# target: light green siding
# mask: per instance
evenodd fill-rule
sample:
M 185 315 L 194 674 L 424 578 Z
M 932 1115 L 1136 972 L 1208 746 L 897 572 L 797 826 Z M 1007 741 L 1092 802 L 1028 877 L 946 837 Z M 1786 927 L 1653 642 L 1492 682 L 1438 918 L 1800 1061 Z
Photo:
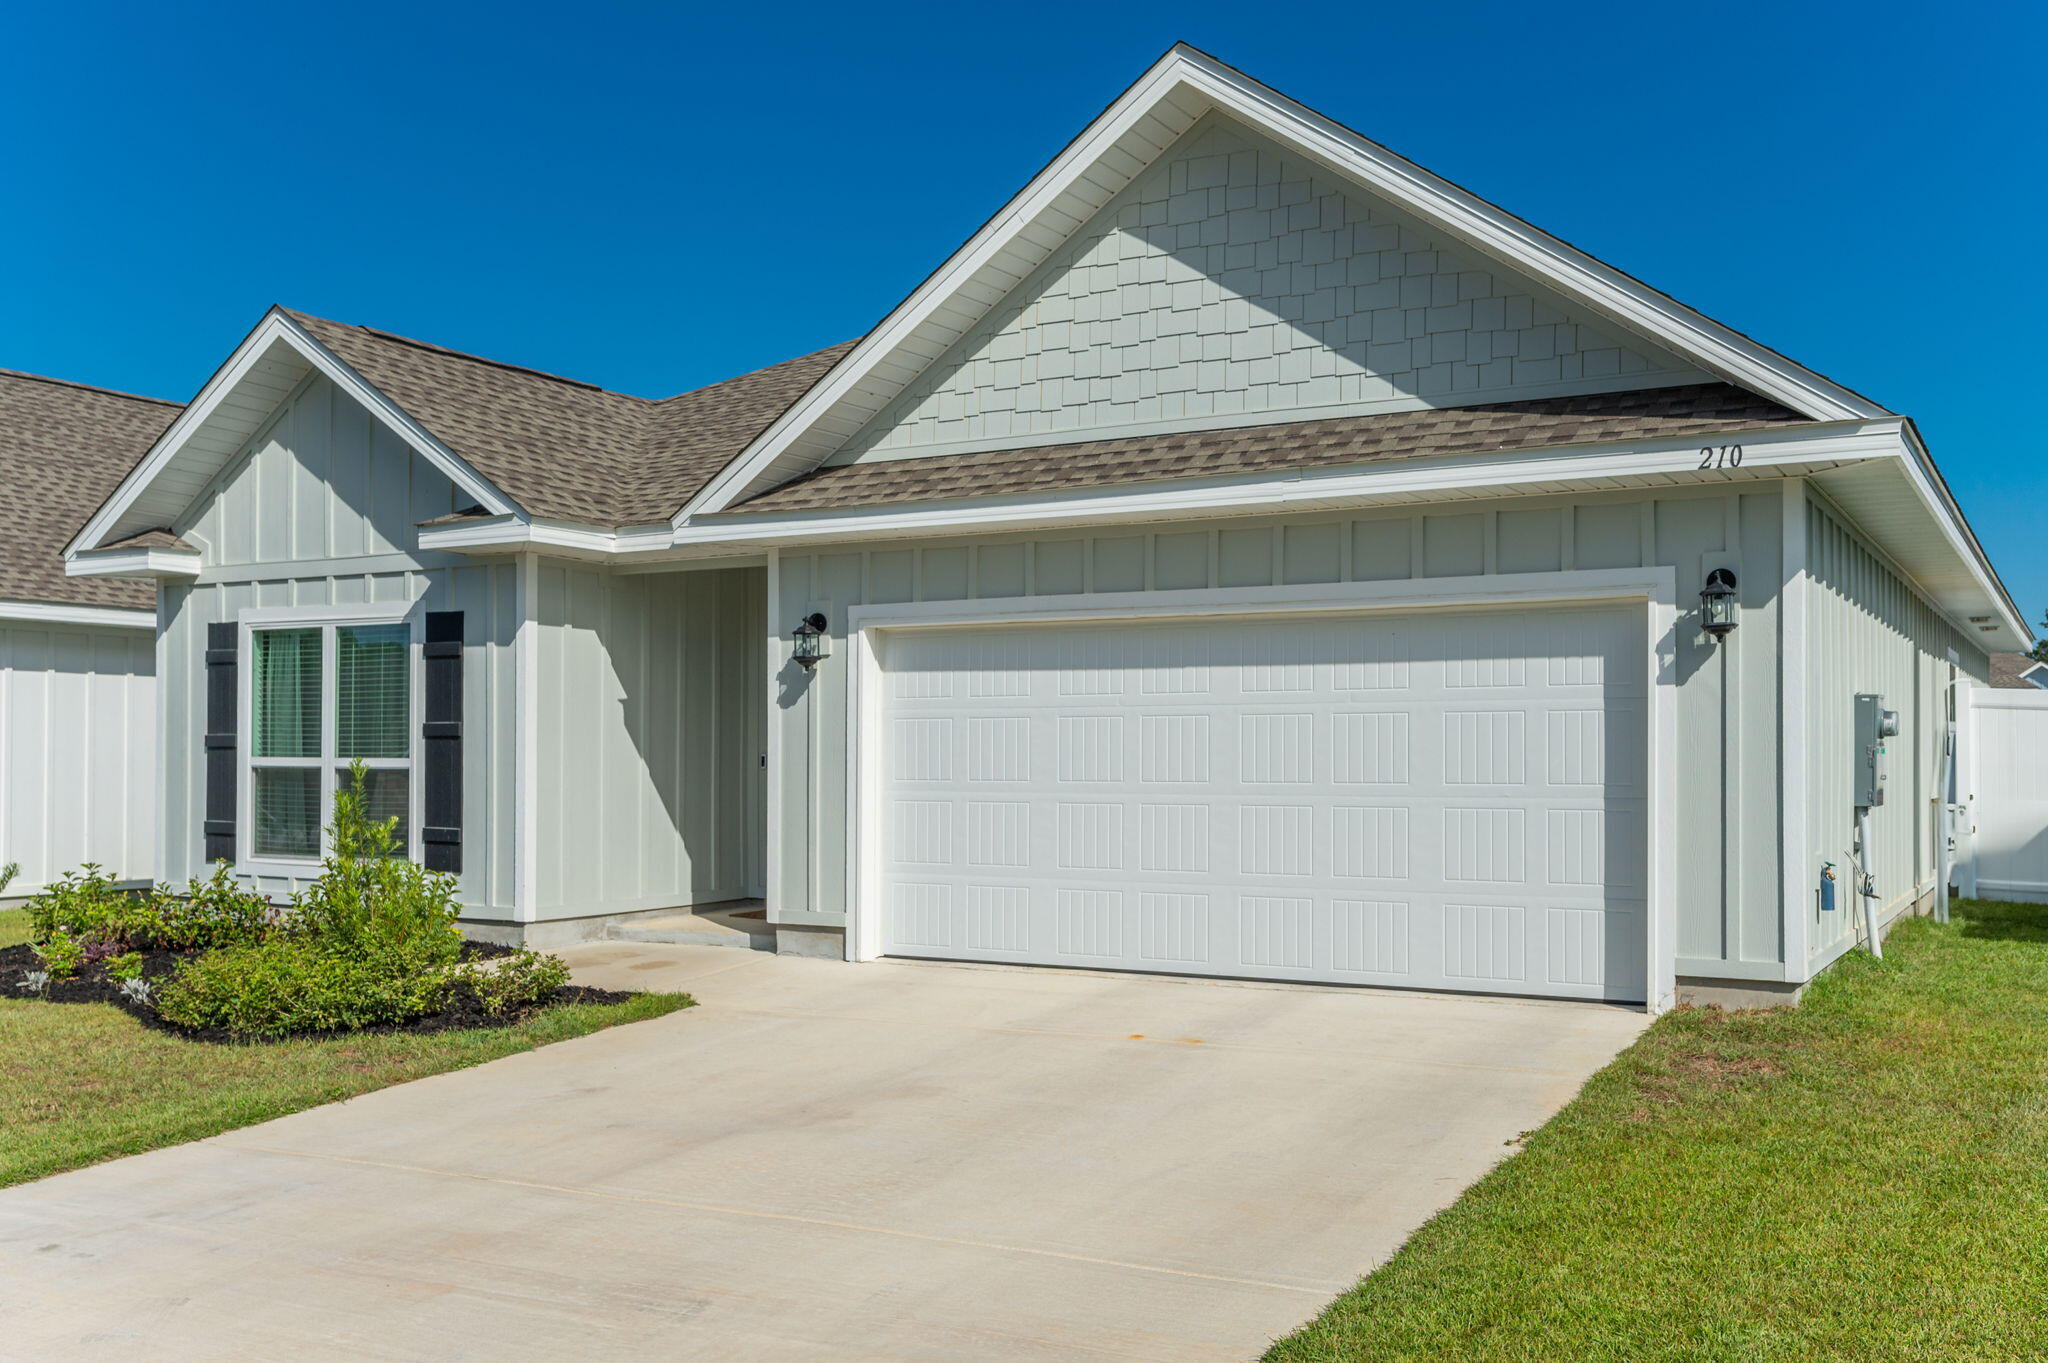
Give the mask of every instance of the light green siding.
M 757 628 L 766 606 L 761 568 L 636 574 L 544 561 L 536 567 L 536 918 L 582 917 L 756 896 L 762 891 L 764 657 Z
M 1921 897 L 1936 890 L 1940 863 L 1940 789 L 1943 733 L 1948 719 L 1949 685 L 1958 674 L 1982 680 L 1989 675 L 1984 651 L 1932 608 L 1828 503 L 1815 494 L 1806 501 L 1806 656 L 1808 843 L 1803 878 L 1816 887 L 1822 862 L 1834 862 L 1839 877 L 1836 912 L 1821 912 L 1817 892 L 1805 894 L 1810 963 L 1816 969 L 1856 943 L 1860 925 L 1851 889 L 1856 818 L 1853 802 L 1854 695 L 1875 692 L 1900 715 L 1901 733 L 1888 743 L 1889 775 L 1886 803 L 1872 812 L 1873 867 L 1886 916 L 1906 911 Z
M 1662 565 L 1675 569 L 1681 612 L 1674 657 L 1678 700 L 1678 951 L 1681 975 L 1784 977 L 1778 786 L 1778 603 L 1784 499 L 1780 485 L 1768 482 L 1743 489 L 1519 498 L 1501 503 L 1340 515 L 1314 514 L 906 546 L 882 543 L 809 554 L 783 550 L 777 568 L 778 598 L 768 623 L 786 657 L 786 633 L 805 612 L 823 610 L 839 631 L 851 606 L 868 603 L 1400 579 Z M 777 725 L 778 914 L 841 914 L 846 909 L 848 716 L 846 667 L 830 661 L 808 676 L 784 667 L 772 722 Z M 1733 567 L 1742 586 L 1743 625 L 1718 648 L 1696 629 L 1697 590 L 1707 570 Z
M 464 612 L 464 855 L 459 896 L 471 916 L 509 919 L 514 912 L 514 643 L 520 610 L 515 565 L 417 554 L 415 521 L 450 511 L 459 496 L 447 479 L 324 379 L 306 380 L 173 528 L 203 551 L 199 581 L 166 585 L 161 596 L 164 838 L 158 873 L 176 883 L 205 872 L 201 832 L 204 806 L 205 638 L 208 623 L 234 621 L 243 608 L 424 600 L 425 609 Z M 296 887 L 289 880 L 265 880 L 262 887 L 281 896 Z

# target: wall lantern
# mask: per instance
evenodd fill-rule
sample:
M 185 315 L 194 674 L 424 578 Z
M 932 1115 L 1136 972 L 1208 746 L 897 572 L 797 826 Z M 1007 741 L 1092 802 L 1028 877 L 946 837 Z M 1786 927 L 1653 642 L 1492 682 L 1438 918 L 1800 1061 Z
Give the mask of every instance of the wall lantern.
M 1726 568 L 1716 568 L 1708 576 L 1701 592 L 1701 625 L 1706 632 L 1718 640 L 1733 632 L 1737 625 L 1737 581 L 1735 575 Z
M 827 655 L 826 617 L 821 613 L 813 613 L 804 617 L 792 635 L 795 642 L 794 660 L 807 671 L 815 667 L 817 663 Z

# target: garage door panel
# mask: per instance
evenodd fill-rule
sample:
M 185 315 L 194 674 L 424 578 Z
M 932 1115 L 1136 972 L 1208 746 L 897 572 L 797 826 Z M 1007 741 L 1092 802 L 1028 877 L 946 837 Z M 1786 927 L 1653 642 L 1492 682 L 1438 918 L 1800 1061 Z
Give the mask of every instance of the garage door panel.
M 1210 974 L 1630 998 L 1643 996 L 1644 864 L 1642 625 L 1638 611 L 1483 613 L 914 631 L 888 640 L 881 740 L 884 797 L 877 839 L 887 952 Z

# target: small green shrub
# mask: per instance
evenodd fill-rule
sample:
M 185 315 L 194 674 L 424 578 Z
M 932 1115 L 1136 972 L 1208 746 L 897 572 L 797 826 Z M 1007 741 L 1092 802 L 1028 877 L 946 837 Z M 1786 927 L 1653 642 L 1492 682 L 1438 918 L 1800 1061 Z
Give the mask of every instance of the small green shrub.
M 68 978 L 75 975 L 85 962 L 85 948 L 78 939 L 60 930 L 52 933 L 46 940 L 32 944 L 31 948 L 51 978 Z
M 19 862 L 10 861 L 0 866 L 0 892 L 4 892 L 19 873 Z
M 79 939 L 112 928 L 119 932 L 145 916 L 136 891 L 119 888 L 111 877 L 104 875 L 97 864 L 89 863 L 77 871 L 66 872 L 58 881 L 49 885 L 28 904 L 31 941 L 43 942 L 60 932 Z
M 569 967 L 561 958 L 522 948 L 513 954 L 488 960 L 464 963 L 458 976 L 475 994 L 485 1013 L 493 1017 L 502 1017 L 520 1012 L 543 1002 L 569 981 Z
M 132 951 L 106 959 L 105 968 L 110 978 L 118 982 L 142 978 L 143 958 L 142 952 Z
M 400 1022 L 443 1009 L 454 975 L 442 965 L 403 951 L 369 953 L 300 936 L 278 936 L 256 943 L 218 948 L 184 962 L 155 994 L 162 1017 L 190 1028 L 221 1028 L 251 1036 L 281 1036 L 295 1033 L 352 1030 Z
M 291 930 L 340 947 L 349 946 L 371 953 L 397 949 L 448 965 L 458 960 L 462 943 L 455 880 L 396 855 L 395 820 L 369 820 L 363 790 L 365 770 L 360 760 L 351 767 L 351 781 L 336 792 L 334 821 L 329 831 L 334 852 L 323 861 L 321 877 L 295 896 L 288 921 Z

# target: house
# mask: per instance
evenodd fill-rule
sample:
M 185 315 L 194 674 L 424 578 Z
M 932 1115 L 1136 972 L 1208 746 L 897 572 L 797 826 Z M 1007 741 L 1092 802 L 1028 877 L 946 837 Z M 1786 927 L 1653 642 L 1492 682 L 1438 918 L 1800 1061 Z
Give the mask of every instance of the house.
M 1884 918 L 1931 906 L 1944 870 L 1943 737 L 1956 690 L 1987 679 L 1987 655 L 2032 639 L 1909 419 L 1745 337 L 1202 53 L 1177 46 L 1148 70 L 865 337 L 659 402 L 280 308 L 266 315 L 70 544 L 70 572 L 158 582 L 166 876 L 219 859 L 276 890 L 310 875 L 336 771 L 366 758 L 377 808 L 403 818 L 412 855 L 455 874 L 474 930 L 552 944 L 673 906 L 762 897 L 779 949 L 863 960 L 882 954 L 1629 1001 L 1784 1000 L 1857 941 L 1858 694 L 1899 715 L 1869 816 L 1868 872 Z
M 1993 688 L 2012 689 L 2048 689 L 2048 663 L 2037 661 L 2027 654 L 2015 653 L 1993 653 L 1989 660 L 1989 683 Z
M 148 583 L 66 575 L 64 543 L 171 421 L 177 405 L 38 375 L 0 370 L 0 646 L 0 864 L 19 867 L 0 893 L 9 900 L 32 894 L 66 871 L 91 861 L 120 880 L 148 880 L 155 863 L 155 591 Z

